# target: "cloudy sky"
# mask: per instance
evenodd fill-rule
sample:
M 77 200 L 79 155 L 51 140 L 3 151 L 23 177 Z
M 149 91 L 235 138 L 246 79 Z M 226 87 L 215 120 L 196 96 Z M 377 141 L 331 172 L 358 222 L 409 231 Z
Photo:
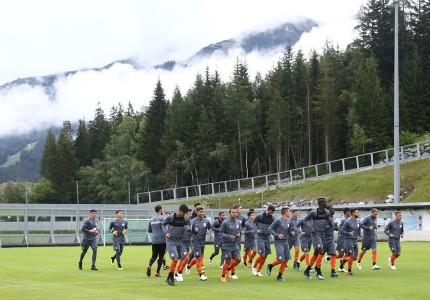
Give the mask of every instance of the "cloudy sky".
M 249 0 L 220 0 L 216 1 L 202 0 L 150 0 L 146 1 L 132 0 L 10 0 L 0 2 L 0 85 L 24 77 L 44 75 L 79 69 L 101 67 L 119 59 L 135 57 L 146 67 L 169 60 L 185 60 L 206 45 L 241 35 L 247 32 L 269 28 L 282 22 L 299 20 L 301 16 L 311 18 L 318 22 L 320 26 L 304 36 L 296 47 L 308 54 L 313 48 L 320 52 L 325 41 L 330 40 L 344 48 L 355 36 L 356 15 L 366 0 L 267 0 L 263 1 Z M 149 103 L 158 76 L 162 82 L 169 98 L 175 85 L 179 86 L 183 94 L 192 83 L 197 72 L 202 72 L 206 66 L 219 70 L 226 80 L 230 75 L 235 57 L 241 53 L 233 53 L 227 58 L 216 58 L 196 64 L 191 68 L 170 73 L 158 70 L 136 70 L 128 65 L 117 65 L 105 72 L 82 72 L 59 81 L 56 85 L 57 99 L 53 102 L 38 88 L 19 86 L 7 91 L 0 91 L 0 136 L 18 132 L 25 132 L 32 128 L 53 125 L 61 125 L 62 120 L 91 119 L 98 101 L 107 112 L 113 104 L 132 102 L 137 109 Z M 265 73 L 280 56 L 280 52 L 262 54 L 254 53 L 246 58 L 252 75 L 259 71 Z

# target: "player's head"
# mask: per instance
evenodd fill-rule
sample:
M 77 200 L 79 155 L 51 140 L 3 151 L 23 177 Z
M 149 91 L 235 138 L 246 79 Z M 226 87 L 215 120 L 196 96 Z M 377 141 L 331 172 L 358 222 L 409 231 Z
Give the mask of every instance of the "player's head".
M 187 213 L 186 216 L 191 219 L 192 218 L 193 210 L 189 208 Z
M 162 208 L 162 206 L 160 205 L 156 205 L 155 208 L 155 212 L 158 213 L 162 214 L 163 213 Z
M 197 208 L 201 206 L 201 203 L 198 202 L 194 204 L 194 210 L 196 211 Z
M 94 219 L 97 217 L 97 210 L 93 209 L 91 209 L 90 212 L 90 216 L 93 220 Z
M 249 208 L 249 212 L 255 212 L 255 209 L 251 208 L 250 210 Z
M 225 220 L 226 216 L 225 217 L 225 212 L 221 211 L 223 212 L 219 212 L 218 216 L 220 218 L 218 219 Z
M 177 214 L 178 217 L 182 217 L 187 214 L 188 210 L 188 206 L 185 204 L 181 204 L 179 207 Z
M 324 197 L 319 197 L 317 201 L 320 208 L 326 208 L 327 206 L 327 199 Z
M 122 219 L 123 215 L 123 214 L 122 210 L 117 210 L 115 213 L 117 218 L 120 219 Z
M 254 220 L 255 216 L 255 215 L 254 211 L 250 211 L 252 210 L 248 211 L 247 215 L 249 220 Z
M 398 211 L 396 211 L 395 214 L 395 218 L 398 222 L 399 221 L 402 219 L 402 212 Z
M 343 210 L 344 215 L 347 219 L 348 218 L 351 216 L 351 209 L 347 207 L 346 206 Z
M 273 215 L 273 214 L 275 211 L 275 207 L 273 205 L 269 205 L 267 208 L 266 213 L 266 215 L 270 215 L 269 216 Z
M 237 216 L 237 210 L 233 208 L 230 208 L 229 211 L 229 215 L 230 219 L 235 220 Z
M 283 218 L 289 218 L 291 214 L 289 207 L 283 207 L 281 210 L 281 214 Z
M 197 217 L 200 219 L 204 217 L 204 208 L 200 206 L 201 207 L 197 207 L 196 209 Z
M 351 208 L 351 217 L 355 218 L 359 218 L 360 214 L 359 210 L 357 208 L 353 208 L 352 210 Z
M 372 208 L 371 213 L 372 216 L 375 220 L 377 217 L 379 212 L 378 209 L 374 208 Z
M 298 219 L 299 211 L 296 209 L 294 209 L 290 212 L 292 213 L 292 217 L 296 219 L 297 217 Z
M 334 215 L 335 211 L 333 206 L 332 205 L 328 205 L 327 208 L 330 212 L 332 216 Z
M 237 212 L 238 215 L 242 213 L 242 206 L 239 204 L 234 204 L 233 207 L 234 208 L 238 211 Z

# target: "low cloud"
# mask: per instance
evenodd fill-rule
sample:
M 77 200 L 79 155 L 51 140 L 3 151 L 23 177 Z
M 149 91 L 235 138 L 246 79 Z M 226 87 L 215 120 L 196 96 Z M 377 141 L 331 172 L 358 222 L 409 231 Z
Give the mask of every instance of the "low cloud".
M 43 88 L 38 86 L 34 87 L 24 84 L 0 91 L 0 136 L 20 134 L 50 126 L 61 126 L 63 120 L 76 121 L 85 117 L 86 121 L 93 119 L 94 113 L 99 101 L 107 116 L 112 106 L 117 106 L 120 102 L 125 108 L 130 101 L 136 110 L 141 110 L 150 103 L 158 78 L 160 78 L 167 97 L 171 98 L 174 88 L 178 85 L 183 95 L 193 85 L 197 73 L 203 74 L 208 66 L 212 74 L 216 69 L 224 81 L 230 80 L 237 57 L 245 59 L 248 65 L 251 79 L 259 72 L 265 75 L 276 63 L 280 58 L 284 49 L 278 48 L 263 53 L 255 51 L 245 55 L 241 49 L 231 49 L 228 54 L 214 53 L 211 57 L 189 62 L 187 67 L 177 66 L 171 71 L 151 68 L 137 69 L 131 65 L 118 63 L 107 69 L 100 71 L 89 70 L 58 78 L 54 85 L 55 99 L 50 99 Z M 294 50 L 301 49 L 307 57 L 313 49 L 320 53 L 326 41 L 330 40 L 344 49 L 353 39 L 356 35 L 353 29 L 356 23 L 351 17 L 332 22 L 322 23 L 318 28 L 314 28 L 311 32 L 303 34 L 301 40 L 295 45 Z M 146 63 L 155 65 L 163 61 L 146 60 Z M 169 58 L 186 61 L 186 57 L 176 57 Z

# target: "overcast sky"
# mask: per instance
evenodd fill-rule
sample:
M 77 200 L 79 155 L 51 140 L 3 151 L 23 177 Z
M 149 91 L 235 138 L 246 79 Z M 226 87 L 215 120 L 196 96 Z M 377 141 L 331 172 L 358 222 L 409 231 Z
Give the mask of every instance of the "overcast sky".
M 266 29 L 282 22 L 297 20 L 300 16 L 311 18 L 319 23 L 320 27 L 303 36 L 296 49 L 301 48 L 306 54 L 312 49 L 321 50 L 325 41 L 330 40 L 344 48 L 355 36 L 356 15 L 366 0 L 268 0 L 262 1 L 246 0 L 155 0 L 151 1 L 115 0 L 1 0 L 0 5 L 0 85 L 22 77 L 38 76 L 85 68 L 101 67 L 116 60 L 137 56 L 142 63 L 149 66 L 169 60 L 185 60 L 206 45 L 237 36 L 249 31 Z M 13 132 L 24 132 L 30 128 L 45 125 L 61 125 L 61 120 L 68 119 L 74 121 L 79 118 L 91 119 L 98 101 L 102 102 L 102 107 L 107 111 L 114 103 L 131 101 L 137 109 L 148 104 L 158 76 L 162 81 L 169 99 L 175 85 L 179 85 L 183 94 L 192 83 L 196 73 L 208 67 L 219 70 L 226 79 L 231 73 L 233 58 L 239 53 L 232 53 L 229 59 L 205 61 L 188 70 L 168 74 L 162 71 L 138 71 L 127 65 L 119 65 L 106 72 L 81 72 L 56 84 L 57 96 L 56 103 L 52 103 L 41 90 L 22 86 L 7 92 L 0 92 L 0 136 Z M 255 53 L 246 58 L 252 74 L 269 70 L 281 54 L 271 53 L 263 57 Z M 41 112 L 38 118 L 34 117 L 34 110 Z

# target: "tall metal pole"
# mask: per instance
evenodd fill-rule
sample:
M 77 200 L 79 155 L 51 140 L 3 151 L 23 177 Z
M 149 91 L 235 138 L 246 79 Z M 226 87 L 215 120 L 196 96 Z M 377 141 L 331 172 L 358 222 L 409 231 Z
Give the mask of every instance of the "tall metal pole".
M 394 203 L 400 203 L 400 179 L 399 142 L 399 65 L 398 32 L 398 26 L 399 28 L 398 19 L 398 15 L 399 3 L 397 2 L 393 3 L 395 10 L 395 39 L 394 43 L 395 48 L 394 55 Z
M 25 187 L 25 208 L 24 225 L 24 242 L 27 247 L 28 247 L 29 243 L 28 242 L 28 182 L 26 178 Z

